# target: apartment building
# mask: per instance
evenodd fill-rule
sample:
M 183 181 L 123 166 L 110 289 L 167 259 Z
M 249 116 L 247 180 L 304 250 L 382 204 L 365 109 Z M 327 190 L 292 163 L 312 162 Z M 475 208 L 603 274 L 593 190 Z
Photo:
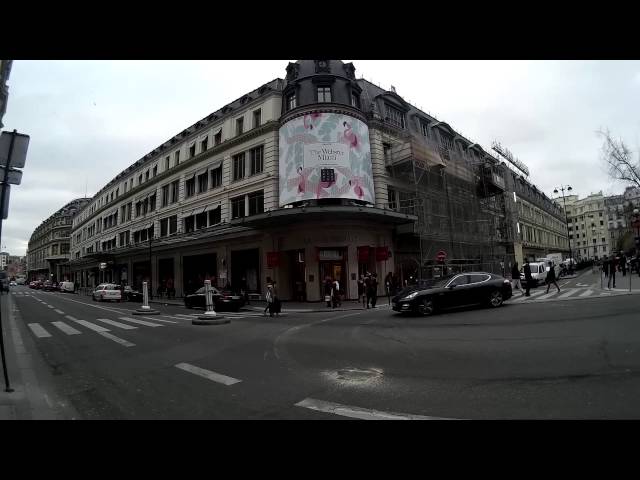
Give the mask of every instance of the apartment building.
M 612 253 L 611 246 L 609 240 L 610 236 L 605 205 L 605 198 L 601 191 L 581 199 L 576 195 L 565 196 L 566 204 L 566 212 L 568 220 L 569 237 L 572 243 L 576 258 L 588 260 L 597 260 Z

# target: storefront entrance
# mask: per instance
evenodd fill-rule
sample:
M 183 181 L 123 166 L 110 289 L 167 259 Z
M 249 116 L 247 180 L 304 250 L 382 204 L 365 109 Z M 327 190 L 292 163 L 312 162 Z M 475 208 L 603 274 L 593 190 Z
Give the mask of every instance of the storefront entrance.
M 209 254 L 186 256 L 183 257 L 183 282 L 185 295 L 192 293 L 204 286 L 204 281 L 208 279 L 214 286 L 218 285 L 217 272 L 217 255 L 214 253 Z M 166 272 L 168 272 L 168 264 L 165 264 Z
M 345 248 L 334 248 L 330 249 L 321 249 L 318 251 L 319 265 L 319 283 L 321 298 L 325 297 L 324 286 L 327 279 L 334 280 L 338 280 L 342 294 L 348 297 L 347 292 L 346 252 Z
M 231 277 L 230 281 L 233 290 L 239 292 L 243 283 L 246 283 L 248 292 L 253 293 L 257 293 L 261 292 L 261 288 L 259 280 L 259 268 L 260 258 L 259 249 L 254 249 L 240 250 L 231 252 Z

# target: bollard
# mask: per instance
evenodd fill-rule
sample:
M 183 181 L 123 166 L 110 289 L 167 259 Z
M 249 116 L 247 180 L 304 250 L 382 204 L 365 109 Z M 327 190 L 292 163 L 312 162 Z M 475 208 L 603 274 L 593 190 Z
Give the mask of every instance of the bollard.
M 205 280 L 205 297 L 206 305 L 204 314 L 198 316 L 198 318 L 192 320 L 192 325 L 216 325 L 230 323 L 230 320 L 216 314 L 214 306 L 212 289 L 211 288 L 211 280 Z
M 139 315 L 160 314 L 160 312 L 151 308 L 149 305 L 148 286 L 147 282 L 143 282 L 143 305 L 138 309 L 131 313 L 135 315 Z

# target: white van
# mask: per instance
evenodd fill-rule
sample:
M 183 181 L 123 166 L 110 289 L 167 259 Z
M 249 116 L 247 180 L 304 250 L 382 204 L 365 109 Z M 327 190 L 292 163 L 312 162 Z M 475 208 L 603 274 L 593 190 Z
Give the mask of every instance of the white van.
M 535 287 L 540 284 L 544 284 L 546 278 L 547 272 L 546 268 L 549 266 L 543 262 L 530 262 L 529 264 L 531 269 L 532 283 L 531 287 Z M 521 279 L 524 285 L 525 281 L 524 266 L 521 272 Z
M 69 281 L 65 281 L 61 282 L 60 287 L 59 287 L 61 292 L 65 292 L 74 293 L 75 289 L 74 283 Z

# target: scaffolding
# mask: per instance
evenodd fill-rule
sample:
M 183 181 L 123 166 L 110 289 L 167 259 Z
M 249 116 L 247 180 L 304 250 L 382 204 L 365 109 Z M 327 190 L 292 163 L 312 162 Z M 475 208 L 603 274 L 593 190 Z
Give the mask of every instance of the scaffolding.
M 390 199 L 389 207 L 404 213 L 416 215 L 418 220 L 411 235 L 399 235 L 396 261 L 403 276 L 427 278 L 462 271 L 482 270 L 503 275 L 515 260 L 513 249 L 513 235 L 510 218 L 505 205 L 504 179 L 500 187 L 500 165 L 492 160 L 473 161 L 464 157 L 454 150 L 444 151 L 439 146 L 427 145 L 431 151 L 438 151 L 446 157 L 447 163 L 434 161 L 430 162 L 413 155 L 399 161 L 392 156 L 387 163 L 388 172 L 395 180 L 392 188 L 397 189 L 397 198 Z M 446 265 L 441 265 L 434 259 L 439 250 L 447 252 Z M 405 270 L 410 272 L 407 276 Z

